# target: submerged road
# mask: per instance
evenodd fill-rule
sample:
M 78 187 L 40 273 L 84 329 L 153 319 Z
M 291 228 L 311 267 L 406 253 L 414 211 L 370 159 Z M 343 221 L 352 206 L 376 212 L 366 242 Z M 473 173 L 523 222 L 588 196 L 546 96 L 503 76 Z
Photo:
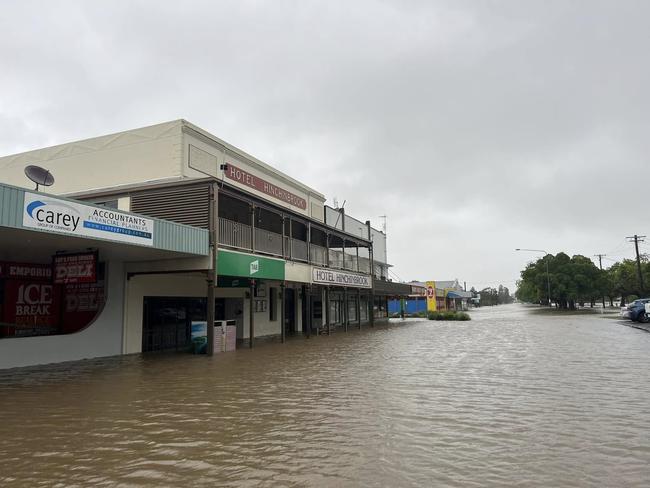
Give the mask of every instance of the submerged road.
M 375 328 L 271 344 L 210 358 L 187 355 L 162 355 L 115 358 L 0 373 L 0 486 L 236 486 L 458 486 L 504 487 L 515 486 L 650 486 L 650 334 L 597 314 L 556 314 L 515 305 L 473 310 L 471 322 L 410 321 Z

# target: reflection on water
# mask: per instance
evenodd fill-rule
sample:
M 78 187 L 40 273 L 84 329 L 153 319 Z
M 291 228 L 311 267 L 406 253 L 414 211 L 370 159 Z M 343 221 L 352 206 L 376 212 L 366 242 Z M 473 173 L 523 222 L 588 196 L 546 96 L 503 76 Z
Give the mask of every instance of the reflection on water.
M 181 355 L 118 358 L 0 373 L 0 486 L 14 486 L 236 486 L 650 486 L 650 334 L 592 315 L 544 315 L 513 305 L 475 311 L 471 322 L 412 322 L 290 341 L 286 344 L 262 344 L 253 351 L 245 349 L 211 359 Z

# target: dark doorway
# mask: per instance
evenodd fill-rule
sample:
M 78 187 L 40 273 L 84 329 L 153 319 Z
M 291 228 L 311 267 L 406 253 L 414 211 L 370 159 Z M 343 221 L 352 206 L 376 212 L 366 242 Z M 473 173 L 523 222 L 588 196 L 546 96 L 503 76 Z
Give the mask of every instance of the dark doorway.
M 190 337 L 190 326 L 192 321 L 206 320 L 206 300 L 202 298 L 155 297 L 144 297 L 144 310 L 142 340 L 142 352 L 165 351 L 177 351 L 188 350 L 191 344 Z
M 292 288 L 285 288 L 284 294 L 285 306 L 285 333 L 292 335 L 296 333 L 296 305 L 295 290 Z

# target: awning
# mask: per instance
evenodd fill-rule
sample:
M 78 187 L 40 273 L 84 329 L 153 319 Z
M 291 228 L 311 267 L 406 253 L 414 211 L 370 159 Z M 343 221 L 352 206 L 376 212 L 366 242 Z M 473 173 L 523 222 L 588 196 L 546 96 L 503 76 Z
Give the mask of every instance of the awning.
M 458 299 L 467 298 L 471 298 L 471 294 L 470 292 L 458 291 L 448 291 L 447 293 L 447 297 L 449 298 Z

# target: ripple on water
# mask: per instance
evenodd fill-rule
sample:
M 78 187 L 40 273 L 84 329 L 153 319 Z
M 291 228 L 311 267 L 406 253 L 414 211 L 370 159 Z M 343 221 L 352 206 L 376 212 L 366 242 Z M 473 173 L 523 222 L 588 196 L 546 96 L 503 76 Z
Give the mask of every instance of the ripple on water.
M 473 311 L 471 322 L 455 323 L 410 321 L 363 330 L 260 346 L 211 359 L 180 355 L 114 358 L 0 373 L 0 455 L 0 486 L 176 486 L 182 484 L 206 486 L 650 486 L 650 335 L 595 315 L 558 315 L 539 313 L 516 305 Z

